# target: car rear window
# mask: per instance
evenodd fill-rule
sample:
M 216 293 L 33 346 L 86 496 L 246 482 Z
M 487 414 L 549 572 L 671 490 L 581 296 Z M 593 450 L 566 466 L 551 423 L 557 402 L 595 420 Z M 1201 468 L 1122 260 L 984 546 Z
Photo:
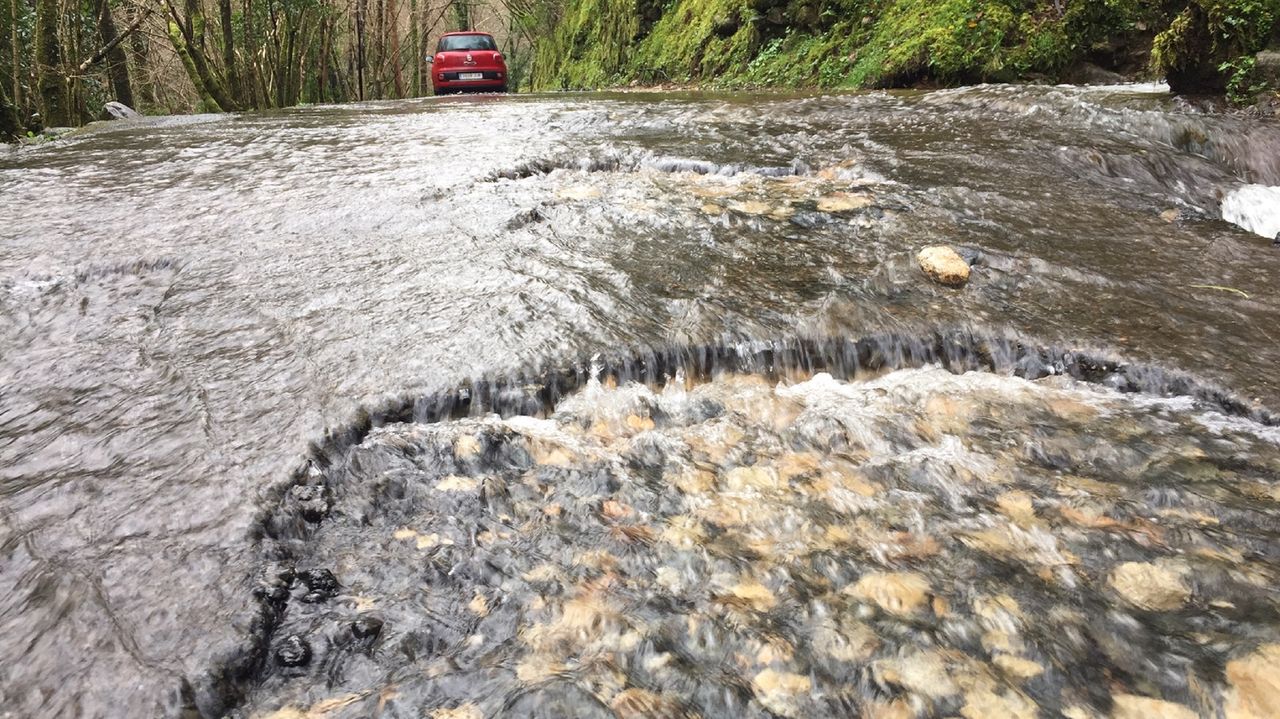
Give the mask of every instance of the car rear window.
M 492 51 L 497 50 L 495 42 L 491 36 L 485 35 L 459 35 L 442 37 L 439 42 L 437 52 L 454 51 L 480 51 L 485 50 Z

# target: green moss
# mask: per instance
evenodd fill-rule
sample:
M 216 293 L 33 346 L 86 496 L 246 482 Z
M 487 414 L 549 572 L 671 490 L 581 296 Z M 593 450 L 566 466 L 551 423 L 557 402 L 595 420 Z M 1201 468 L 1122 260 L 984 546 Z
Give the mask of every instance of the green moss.
M 1163 73 L 1174 73 L 1184 71 L 1202 50 L 1199 46 L 1206 42 L 1202 28 L 1202 20 L 1197 9 L 1188 7 L 1174 19 L 1168 28 L 1154 38 L 1150 64 L 1157 71 Z
M 757 18 L 751 5 L 743 0 L 675 0 L 636 49 L 631 68 L 636 77 L 654 80 L 683 80 L 714 76 L 748 64 L 752 56 L 757 38 L 755 23 Z
M 850 55 L 855 46 L 846 27 L 837 27 L 826 33 L 791 33 L 771 41 L 739 72 L 732 74 L 727 78 L 728 84 L 740 86 L 808 86 L 833 87 L 843 83 L 852 65 Z
M 183 37 L 181 30 L 177 24 L 171 21 L 168 25 L 168 29 L 171 41 L 187 73 L 201 98 L 200 104 L 196 107 L 197 112 L 208 112 L 219 113 L 224 110 L 214 99 L 203 82 Z
M 1264 48 L 1280 28 L 1280 0 L 1192 0 L 1154 40 L 1151 61 L 1152 69 L 1166 76 L 1175 90 L 1187 92 L 1229 92 L 1240 97 L 1248 93 L 1252 68 L 1249 58 Z
M 943 84 L 1009 80 L 1030 76 L 1054 79 L 1084 60 L 1115 66 L 1129 62 L 1157 32 L 1152 64 L 1157 70 L 1231 63 L 1232 77 L 1240 75 L 1238 60 L 1274 35 L 1278 0 L 940 0 L 560 0 L 564 3 L 537 45 L 531 71 L 535 88 L 588 88 L 638 80 L 642 82 L 693 81 L 728 86 L 892 87 L 924 82 Z
M 1009 6 L 998 2 L 983 2 L 979 0 L 899 0 L 877 21 L 875 34 L 859 54 L 857 62 L 849 74 L 849 84 L 860 86 L 895 86 L 909 83 L 926 76 L 945 81 L 988 79 L 1004 68 L 1005 55 L 1002 51 L 1006 37 L 1017 29 L 1017 21 Z
M 531 83 L 535 89 L 579 89 L 599 87 L 619 79 L 640 25 L 634 0 L 575 0 L 567 5 L 547 38 L 536 45 L 531 73 Z
M 1075 57 L 1075 43 L 1065 23 L 1055 17 L 1026 13 L 1019 19 L 1017 32 L 1021 42 L 1008 52 L 1007 64 L 1019 73 L 1040 72 L 1054 73 L 1066 67 Z

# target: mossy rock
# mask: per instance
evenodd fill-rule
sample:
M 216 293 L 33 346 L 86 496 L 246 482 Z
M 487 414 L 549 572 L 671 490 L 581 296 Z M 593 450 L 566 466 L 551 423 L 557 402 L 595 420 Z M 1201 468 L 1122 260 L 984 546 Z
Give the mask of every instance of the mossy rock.
M 1252 68 L 1254 54 L 1263 49 L 1278 30 L 1277 21 L 1280 17 L 1280 0 L 1192 0 L 1154 40 L 1151 58 L 1152 68 L 1166 77 L 1173 91 L 1182 94 L 1223 94 L 1229 86 L 1248 82 L 1246 76 Z
M 1059 3 L 1052 0 L 563 0 L 564 6 L 536 44 L 530 77 L 535 88 L 592 88 L 629 82 L 710 81 L 721 86 L 806 86 L 872 88 L 1019 80 L 1060 81 L 1081 78 L 1082 69 L 1092 77 L 1135 77 L 1146 72 L 1168 79 L 1176 92 L 1245 95 L 1257 88 L 1254 54 L 1280 39 L 1280 0 L 1115 0 Z

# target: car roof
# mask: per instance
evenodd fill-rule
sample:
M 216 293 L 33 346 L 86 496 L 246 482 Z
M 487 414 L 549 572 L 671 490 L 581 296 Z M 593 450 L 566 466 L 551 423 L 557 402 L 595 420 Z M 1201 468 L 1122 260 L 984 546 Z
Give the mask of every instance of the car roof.
M 474 35 L 479 35 L 488 36 L 492 37 L 490 33 L 483 32 L 477 31 L 456 31 L 452 32 L 443 33 L 442 37 L 447 36 Z

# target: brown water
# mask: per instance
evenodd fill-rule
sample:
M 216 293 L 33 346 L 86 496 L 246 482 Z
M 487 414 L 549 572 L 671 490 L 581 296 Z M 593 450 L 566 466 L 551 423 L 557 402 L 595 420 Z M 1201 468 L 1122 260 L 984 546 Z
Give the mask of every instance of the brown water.
M 582 716 L 818 716 L 896 708 L 924 716 L 983 712 L 983 700 L 1040 712 L 1105 716 L 1147 696 L 1207 714 L 1243 701 L 1228 677 L 1233 662 L 1274 667 L 1278 442 L 1263 406 L 1277 407 L 1280 251 L 1221 215 L 1264 233 L 1272 216 L 1248 186 L 1280 186 L 1280 129 L 1195 111 L 1151 89 L 985 88 L 929 93 L 802 97 L 624 95 L 447 99 L 111 125 L 59 143 L 0 154 L 0 641 L 0 706 L 15 716 L 261 715 L 289 706 L 337 715 Z M 975 260 L 974 280 L 961 292 L 929 285 L 913 266 L 918 248 L 942 241 Z M 475 377 L 519 378 L 489 405 L 552 418 L 417 424 L 482 394 Z M 796 348 L 762 361 L 743 342 L 792 337 L 871 338 L 844 363 Z M 590 393 L 590 356 L 619 357 L 621 389 Z M 707 411 L 664 409 L 665 378 L 688 366 L 687 403 Z M 934 362 L 988 374 L 877 373 Z M 1129 574 L 1170 591 L 1135 601 L 1124 590 Z M 745 502 L 755 533 L 725 520 L 723 502 Z M 279 651 L 307 643 L 308 663 L 283 668 Z M 723 424 L 744 436 L 722 448 L 705 438 Z M 367 436 L 359 408 L 387 409 Z M 576 362 L 575 382 L 539 384 Z M 556 389 L 587 392 L 555 410 Z M 564 522 L 540 520 L 552 503 L 562 507 Z M 909 591 L 885 601 L 880 582 Z M 690 545 L 661 539 L 684 530 Z

